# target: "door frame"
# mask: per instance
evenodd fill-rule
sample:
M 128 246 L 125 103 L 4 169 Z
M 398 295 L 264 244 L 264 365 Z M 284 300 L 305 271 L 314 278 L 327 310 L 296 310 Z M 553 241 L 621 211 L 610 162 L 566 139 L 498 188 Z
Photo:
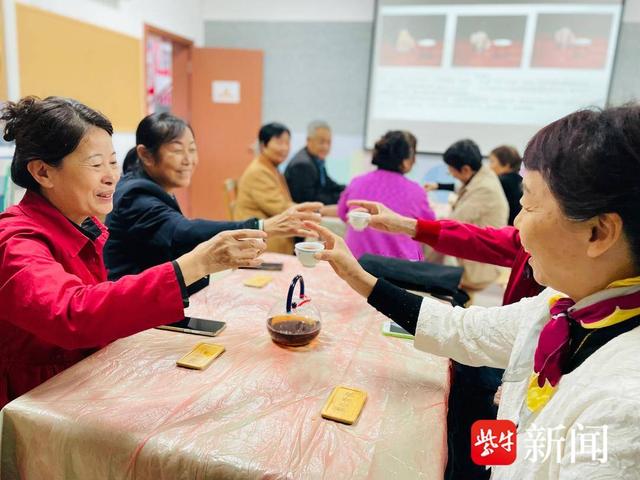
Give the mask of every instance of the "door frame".
M 182 116 L 190 124 L 192 113 L 191 109 L 192 99 L 192 74 L 191 63 L 193 55 L 194 43 L 193 41 L 170 32 L 145 23 L 144 28 L 143 42 L 142 51 L 144 71 L 143 79 L 144 99 L 144 108 L 145 116 L 149 114 L 147 102 L 147 75 L 146 52 L 148 36 L 153 35 L 163 37 L 172 42 L 172 66 L 175 62 L 177 47 L 180 49 L 187 49 L 188 63 L 186 89 L 187 89 L 186 96 L 187 114 Z M 191 187 L 187 187 L 176 192 L 176 196 L 185 216 L 190 217 L 192 208 L 191 205 Z
M 174 47 L 177 45 L 188 50 L 189 64 L 191 63 L 191 59 L 193 54 L 194 42 L 188 39 L 167 31 L 145 23 L 144 25 L 143 46 L 143 57 L 144 73 L 143 77 L 145 93 L 144 97 L 145 99 L 145 115 L 148 114 L 146 102 L 147 69 L 146 66 L 146 52 L 148 36 L 151 35 L 161 36 L 171 41 Z M 191 113 L 190 109 L 191 101 L 191 78 L 192 72 L 190 67 L 187 73 L 189 80 L 187 83 L 188 87 L 187 95 L 189 108 L 189 114 L 185 120 L 190 121 Z M 175 48 L 173 51 L 173 55 L 175 55 Z

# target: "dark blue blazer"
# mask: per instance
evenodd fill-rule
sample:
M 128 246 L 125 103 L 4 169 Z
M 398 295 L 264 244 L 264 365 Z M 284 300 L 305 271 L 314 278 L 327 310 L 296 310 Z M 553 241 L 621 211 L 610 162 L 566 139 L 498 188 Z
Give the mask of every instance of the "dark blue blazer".
M 175 198 L 165 191 L 140 168 L 136 168 L 123 176 L 116 186 L 113 211 L 107 216 L 106 223 L 110 235 L 104 249 L 104 257 L 110 280 L 114 280 L 129 274 L 137 274 L 150 267 L 174 260 L 191 250 L 200 243 L 223 231 L 247 228 L 258 229 L 258 219 L 236 222 L 213 221 L 198 219 L 190 220 L 183 215 Z M 188 288 L 190 294 L 208 285 L 208 278 L 203 278 Z

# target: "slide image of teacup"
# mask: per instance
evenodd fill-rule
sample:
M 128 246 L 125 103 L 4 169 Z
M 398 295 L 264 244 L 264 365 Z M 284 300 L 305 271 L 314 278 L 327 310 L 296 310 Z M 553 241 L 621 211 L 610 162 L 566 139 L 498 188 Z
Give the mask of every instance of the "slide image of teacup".
M 359 211 L 349 211 L 348 216 L 349 222 L 353 229 L 357 231 L 361 231 L 365 229 L 368 225 L 371 218 L 371 214 L 367 212 Z
M 325 249 L 323 243 L 310 241 L 311 242 L 300 242 L 295 245 L 295 253 L 299 260 L 302 265 L 306 267 L 313 267 L 317 264 L 318 260 L 315 258 L 315 254 Z

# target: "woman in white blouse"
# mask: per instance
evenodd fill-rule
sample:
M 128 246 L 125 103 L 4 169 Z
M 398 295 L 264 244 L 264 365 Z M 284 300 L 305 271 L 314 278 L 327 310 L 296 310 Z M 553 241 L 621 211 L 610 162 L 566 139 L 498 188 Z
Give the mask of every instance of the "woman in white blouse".
M 531 139 L 524 156 L 525 167 L 523 207 L 515 221 L 537 282 L 549 287 L 539 295 L 505 307 L 456 309 L 429 298 L 417 297 L 365 272 L 346 248 L 343 241 L 321 227 L 313 226 L 326 242 L 326 250 L 316 256 L 329 262 L 337 273 L 376 308 L 415 334 L 415 346 L 424 351 L 451 358 L 466 365 L 495 367 L 506 369 L 498 418 L 512 420 L 517 426 L 517 457 L 512 465 L 493 467 L 493 479 L 638 478 L 640 466 L 640 327 L 640 224 L 640 105 L 632 105 L 600 111 L 579 111 L 546 126 Z M 399 216 L 380 205 L 364 204 L 373 215 L 370 227 L 415 236 L 416 221 Z

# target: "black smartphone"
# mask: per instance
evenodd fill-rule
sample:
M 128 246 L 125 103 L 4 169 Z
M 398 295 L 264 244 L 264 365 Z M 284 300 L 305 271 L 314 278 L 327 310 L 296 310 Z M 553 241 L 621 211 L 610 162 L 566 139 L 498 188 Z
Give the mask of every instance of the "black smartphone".
M 172 324 L 156 327 L 161 329 L 193 334 L 208 336 L 212 337 L 217 335 L 226 327 L 226 323 L 221 321 L 191 317 L 186 317 L 186 318 L 178 322 Z
M 260 266 L 252 267 L 240 267 L 240 269 L 249 269 L 260 270 L 279 271 L 283 270 L 283 263 L 277 262 L 263 262 Z

